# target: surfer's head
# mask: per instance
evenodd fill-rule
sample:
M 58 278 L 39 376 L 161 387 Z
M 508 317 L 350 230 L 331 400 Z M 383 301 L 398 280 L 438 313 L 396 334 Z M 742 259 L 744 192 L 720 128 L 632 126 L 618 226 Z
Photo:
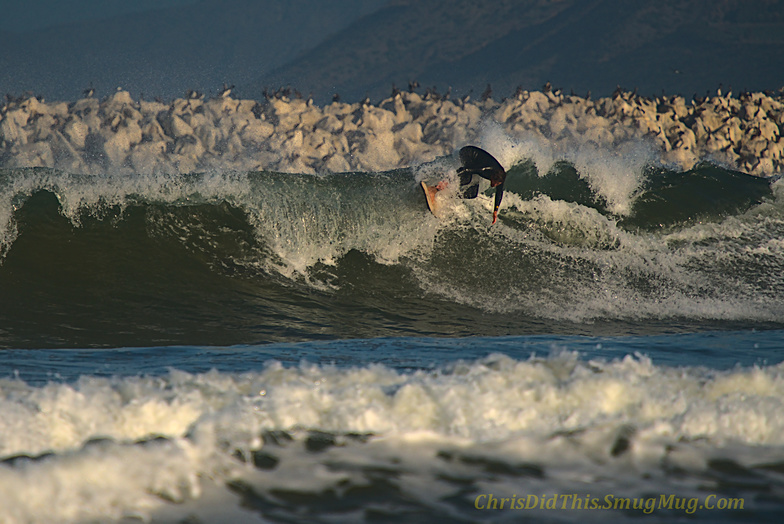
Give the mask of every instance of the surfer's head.
M 491 187 L 496 187 L 500 185 L 505 181 L 506 173 L 503 169 L 493 171 L 490 177 L 490 183 Z

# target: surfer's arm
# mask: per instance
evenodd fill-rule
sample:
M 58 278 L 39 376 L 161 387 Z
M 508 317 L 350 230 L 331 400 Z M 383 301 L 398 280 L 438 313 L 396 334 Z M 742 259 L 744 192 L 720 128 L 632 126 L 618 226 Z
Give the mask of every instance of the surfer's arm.
M 500 205 L 503 198 L 504 185 L 503 183 L 495 187 L 496 189 L 494 202 L 493 217 L 492 224 L 495 224 L 497 220 L 497 216 Z

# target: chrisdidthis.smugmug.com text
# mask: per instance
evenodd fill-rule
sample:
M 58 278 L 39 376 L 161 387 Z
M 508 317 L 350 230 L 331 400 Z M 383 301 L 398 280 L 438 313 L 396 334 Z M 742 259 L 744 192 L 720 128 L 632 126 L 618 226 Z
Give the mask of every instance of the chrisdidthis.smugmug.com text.
M 698 511 L 723 510 L 744 510 L 744 498 L 729 498 L 711 494 L 704 497 L 679 497 L 673 494 L 662 494 L 657 496 L 639 497 L 622 497 L 610 494 L 600 497 L 591 494 L 513 495 L 509 497 L 498 497 L 490 493 L 478 494 L 474 501 L 474 507 L 478 510 L 604 510 L 639 511 L 648 515 L 656 511 L 682 511 L 690 515 Z

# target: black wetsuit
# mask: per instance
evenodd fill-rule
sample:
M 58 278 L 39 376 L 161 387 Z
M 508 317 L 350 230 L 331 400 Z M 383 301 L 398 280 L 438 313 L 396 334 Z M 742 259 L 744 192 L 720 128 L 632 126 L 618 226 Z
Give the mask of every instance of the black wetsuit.
M 494 214 L 498 211 L 503 197 L 504 185 L 506 174 L 505 170 L 495 158 L 485 151 L 474 146 L 464 146 L 458 154 L 462 165 L 457 171 L 460 181 L 460 188 L 464 188 L 461 194 L 463 198 L 472 199 L 478 196 L 480 179 L 476 176 L 492 181 L 501 181 L 495 187 Z

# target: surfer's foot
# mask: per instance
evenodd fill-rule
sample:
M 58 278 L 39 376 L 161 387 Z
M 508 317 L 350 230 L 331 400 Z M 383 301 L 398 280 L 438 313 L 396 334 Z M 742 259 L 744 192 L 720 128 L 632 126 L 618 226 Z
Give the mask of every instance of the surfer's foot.
M 439 192 L 447 187 L 449 182 L 447 180 L 443 180 L 439 182 L 435 187 Z

